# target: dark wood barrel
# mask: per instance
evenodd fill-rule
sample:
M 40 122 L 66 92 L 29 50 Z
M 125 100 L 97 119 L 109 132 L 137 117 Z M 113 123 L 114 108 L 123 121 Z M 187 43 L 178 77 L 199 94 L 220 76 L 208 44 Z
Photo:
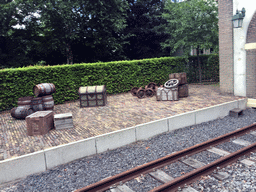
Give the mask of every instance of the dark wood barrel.
M 22 97 L 18 99 L 18 106 L 24 106 L 28 108 L 31 108 L 31 100 L 34 98 L 31 96 L 27 96 L 29 97 Z
M 179 84 L 182 85 L 183 84 L 187 84 L 187 77 L 185 72 L 181 72 L 183 73 L 175 73 L 169 74 L 169 79 L 178 79 L 179 80 Z
M 53 95 L 46 95 L 48 96 L 43 96 L 42 98 L 43 102 L 43 106 L 44 110 L 53 110 L 54 106 L 54 100 L 52 96 Z
M 24 106 L 20 106 L 13 108 L 11 111 L 11 116 L 18 119 L 25 119 L 26 117 L 27 116 L 33 113 L 34 111 L 30 108 L 28 108 Z
M 43 102 L 42 97 L 36 97 L 38 98 L 33 98 L 31 101 L 31 105 L 34 112 L 39 111 L 43 111 Z
M 188 90 L 188 84 L 183 84 L 185 85 L 179 85 L 178 88 L 178 94 L 179 98 L 186 97 L 188 97 L 188 93 L 189 95 Z
M 33 90 L 34 94 L 36 97 L 40 96 L 49 95 L 55 92 L 56 91 L 55 86 L 54 84 L 50 83 L 43 83 L 39 84 L 35 86 L 34 86 Z

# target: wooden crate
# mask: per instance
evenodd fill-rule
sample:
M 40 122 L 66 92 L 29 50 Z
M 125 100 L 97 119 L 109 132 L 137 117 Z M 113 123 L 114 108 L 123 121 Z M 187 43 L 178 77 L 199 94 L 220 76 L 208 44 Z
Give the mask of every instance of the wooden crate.
M 58 114 L 54 115 L 54 123 L 56 130 L 61 129 L 73 128 L 73 124 L 72 113 L 66 113 L 64 114 Z
M 105 106 L 107 103 L 107 98 L 105 85 L 101 85 L 99 86 L 93 86 L 81 87 L 79 88 L 80 102 L 80 107 L 88 107 Z
M 156 95 L 157 101 L 177 101 L 179 97 L 178 96 L 178 88 L 173 88 L 169 89 L 161 87 L 160 86 L 157 90 Z
M 29 136 L 38 135 L 42 135 L 48 133 L 53 127 L 53 112 L 51 111 L 38 111 L 26 117 L 27 129 L 27 135 Z

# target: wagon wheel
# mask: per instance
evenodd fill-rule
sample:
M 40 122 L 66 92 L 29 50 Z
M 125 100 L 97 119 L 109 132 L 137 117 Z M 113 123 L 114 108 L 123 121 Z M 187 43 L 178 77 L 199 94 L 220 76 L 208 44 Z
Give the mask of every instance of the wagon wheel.
M 145 92 L 143 88 L 141 87 L 140 87 L 137 92 L 136 95 L 137 97 L 141 99 L 142 98 L 145 96 Z
M 154 95 L 154 90 L 152 88 L 149 88 L 145 89 L 145 95 L 148 97 L 153 97 Z
M 134 96 L 136 96 L 136 94 L 139 88 L 137 87 L 133 87 L 131 90 L 131 94 Z
M 150 82 L 147 87 L 153 89 L 154 90 L 157 84 L 153 82 Z
M 168 89 L 173 88 L 174 88 L 178 86 L 179 82 L 179 80 L 177 79 L 171 79 L 167 81 L 164 85 L 165 88 L 170 88 Z

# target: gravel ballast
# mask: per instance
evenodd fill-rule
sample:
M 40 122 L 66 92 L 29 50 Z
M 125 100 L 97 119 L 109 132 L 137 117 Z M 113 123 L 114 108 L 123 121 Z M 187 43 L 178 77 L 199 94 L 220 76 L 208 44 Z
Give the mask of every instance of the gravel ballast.
M 14 182 L 0 186 L 0 191 L 73 191 L 106 178 L 143 164 L 180 150 L 208 140 L 251 124 L 256 122 L 256 110 L 252 109 L 247 109 L 241 117 L 237 118 L 228 116 L 212 121 L 162 134 L 145 141 L 140 141 L 114 150 L 91 156 L 65 164 L 39 174 L 35 174 Z M 256 191 L 256 166 L 247 167 L 238 162 L 221 170 L 230 174 L 229 178 L 220 182 L 211 175 L 203 178 L 199 181 L 193 184 L 194 188 L 199 191 Z M 137 192 L 142 191 L 147 191 L 159 185 L 158 181 L 152 181 L 148 174 L 143 177 L 135 179 L 126 184 Z M 193 169 L 188 166 L 177 162 L 177 166 L 171 165 L 161 169 L 175 178 Z M 218 155 L 206 152 L 192 156 L 196 159 L 205 163 L 209 163 L 217 159 Z M 224 150 L 232 152 L 243 147 L 233 143 L 218 145 Z M 255 141 L 254 136 L 249 135 L 242 138 L 252 143 Z M 256 161 L 256 155 L 254 152 L 249 158 Z M 146 182 L 148 180 L 151 182 Z

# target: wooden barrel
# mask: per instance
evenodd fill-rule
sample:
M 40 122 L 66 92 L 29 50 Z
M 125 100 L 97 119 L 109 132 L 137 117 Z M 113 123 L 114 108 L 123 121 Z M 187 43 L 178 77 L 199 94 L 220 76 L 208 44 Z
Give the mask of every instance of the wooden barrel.
M 11 116 L 18 119 L 25 119 L 25 117 L 33 113 L 34 111 L 30 108 L 28 108 L 24 106 L 20 106 L 13 108 L 11 111 Z
M 175 73 L 169 74 L 169 79 L 178 79 L 179 80 L 179 84 L 182 85 L 183 84 L 187 84 L 187 77 L 185 72 L 181 72 L 183 73 Z
M 34 98 L 31 96 L 27 96 L 29 97 L 22 97 L 18 99 L 18 106 L 24 106 L 28 108 L 31 108 L 31 100 Z
M 178 88 L 178 92 L 179 98 L 186 97 L 188 97 L 188 84 L 183 84 L 185 85 L 179 85 Z
M 48 96 L 44 96 L 42 97 L 43 103 L 43 109 L 46 110 L 53 110 L 54 106 L 54 100 L 52 96 L 53 95 L 46 95 Z
M 31 105 L 33 110 L 35 111 L 33 112 L 39 111 L 43 111 L 43 102 L 42 97 L 36 97 L 38 98 L 33 98 L 31 101 Z
M 55 85 L 51 83 L 42 83 L 40 84 L 39 84 L 35 86 L 34 85 L 33 91 L 36 97 L 40 96 L 49 95 L 55 92 L 56 91 L 55 89 Z

